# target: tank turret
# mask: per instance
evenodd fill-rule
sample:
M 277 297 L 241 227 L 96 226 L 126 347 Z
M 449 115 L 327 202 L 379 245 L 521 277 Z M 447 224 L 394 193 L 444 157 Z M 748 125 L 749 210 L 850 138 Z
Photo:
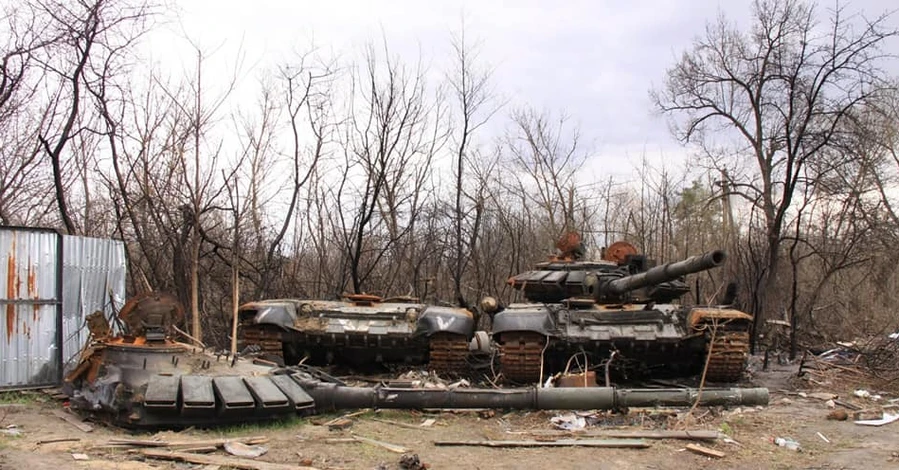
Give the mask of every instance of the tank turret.
M 642 272 L 621 277 L 614 277 L 601 274 L 592 274 L 587 276 L 595 276 L 599 279 L 590 279 L 586 281 L 590 293 L 599 301 L 610 298 L 619 298 L 632 291 L 643 288 L 662 285 L 677 280 L 686 275 L 708 270 L 722 265 L 726 257 L 725 251 L 715 250 L 701 255 L 694 256 L 682 261 L 663 264 Z

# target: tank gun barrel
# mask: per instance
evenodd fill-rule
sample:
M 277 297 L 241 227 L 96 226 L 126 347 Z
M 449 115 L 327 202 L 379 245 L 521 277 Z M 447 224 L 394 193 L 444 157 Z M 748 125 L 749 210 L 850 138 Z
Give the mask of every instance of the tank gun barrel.
M 722 265 L 726 257 L 725 251 L 719 250 L 714 250 L 701 255 L 697 255 L 681 261 L 663 264 L 650 269 L 644 272 L 609 281 L 602 290 L 609 294 L 620 295 L 630 291 L 652 285 L 674 280 L 686 275 L 703 271 Z

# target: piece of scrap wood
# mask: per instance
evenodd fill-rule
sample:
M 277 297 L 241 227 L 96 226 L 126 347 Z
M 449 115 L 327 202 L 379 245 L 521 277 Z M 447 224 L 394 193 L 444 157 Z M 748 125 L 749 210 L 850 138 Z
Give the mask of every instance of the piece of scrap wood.
M 255 445 L 267 443 L 270 440 L 264 436 L 255 436 L 251 437 L 213 439 L 182 441 L 141 440 L 129 439 L 111 439 L 107 445 L 116 446 L 151 447 L 217 447 L 221 447 L 230 442 L 237 442 L 249 445 Z
M 820 438 L 825 442 L 827 443 L 831 443 L 831 441 L 827 438 L 820 432 L 816 432 L 816 435 Z
M 78 417 L 70 413 L 65 412 L 61 410 L 52 410 L 51 413 L 61 419 L 71 424 L 83 432 L 87 433 L 93 431 L 93 426 L 90 425 L 84 422 Z
M 710 430 L 639 430 L 635 431 L 619 430 L 597 431 L 573 431 L 551 430 L 532 430 L 530 431 L 510 431 L 509 434 L 528 434 L 533 435 L 556 436 L 597 437 L 613 438 L 656 439 L 673 439 L 710 441 L 718 439 L 722 437 L 718 431 Z
M 651 446 L 646 442 L 639 439 L 561 439 L 550 441 L 524 440 L 509 441 L 505 440 L 463 441 L 435 441 L 434 446 L 478 446 L 502 448 L 507 447 L 591 447 L 616 448 L 646 448 Z
M 420 425 L 416 425 L 407 423 L 399 422 L 385 419 L 377 418 L 369 418 L 370 420 L 395 426 L 411 429 L 420 430 L 424 424 Z M 433 430 L 429 428 L 425 428 L 423 429 Z
M 143 449 L 140 454 L 150 458 L 208 465 L 218 465 L 224 467 L 235 468 L 245 470 L 317 470 L 313 467 L 291 465 L 289 464 L 280 464 L 233 457 L 212 455 L 196 454 L 185 452 L 175 452 L 152 449 Z
M 357 440 L 361 442 L 366 443 L 380 447 L 392 452 L 402 454 L 406 453 L 411 452 L 411 450 L 401 446 L 372 439 L 361 436 L 352 436 Z
M 436 423 L 436 419 L 432 418 L 428 418 L 420 424 L 420 427 L 425 427 L 427 428 L 432 426 Z
M 346 414 L 323 423 L 320 425 L 329 426 L 342 420 L 346 420 L 350 418 L 355 417 L 367 413 L 371 411 L 371 410 L 367 408 L 358 411 Z
M 692 452 L 702 455 L 710 457 L 718 458 L 722 458 L 727 455 L 723 452 L 717 451 L 700 445 L 694 444 L 686 444 L 686 449 Z
M 79 438 L 50 438 L 52 439 L 47 439 L 38 441 L 35 445 L 40 445 L 53 443 L 66 442 L 74 442 L 82 440 Z
M 846 408 L 855 411 L 861 410 L 862 408 L 863 407 L 857 405 L 840 400 L 836 399 L 833 400 L 835 404 Z

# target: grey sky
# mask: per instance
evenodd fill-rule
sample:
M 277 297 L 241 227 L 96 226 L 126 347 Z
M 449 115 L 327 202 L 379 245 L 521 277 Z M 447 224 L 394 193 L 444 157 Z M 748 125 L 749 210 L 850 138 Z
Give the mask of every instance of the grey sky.
M 346 55 L 370 40 L 378 40 L 383 32 L 393 51 L 413 61 L 420 53 L 432 67 L 442 67 L 449 51 L 449 32 L 458 28 L 464 15 L 468 34 L 483 41 L 482 59 L 495 67 L 495 87 L 515 105 L 529 103 L 541 109 L 566 111 L 581 127 L 584 139 L 592 144 L 595 158 L 590 167 L 630 167 L 645 152 L 653 161 L 683 158 L 685 151 L 670 137 L 664 119 L 652 113 L 647 90 L 663 81 L 665 70 L 719 12 L 744 25 L 748 20 L 752 1 L 693 0 L 689 1 L 511 1 L 491 0 L 469 1 L 256 1 L 183 0 L 179 2 L 185 31 L 205 46 L 234 50 L 242 40 L 248 66 L 259 67 L 273 65 L 293 47 L 301 48 L 314 37 L 316 44 Z M 850 2 L 849 8 L 873 16 L 895 6 L 891 1 L 867 0 Z M 169 49 L 162 35 L 156 34 L 153 45 L 156 58 Z M 831 7 L 834 3 L 824 2 L 819 8 Z

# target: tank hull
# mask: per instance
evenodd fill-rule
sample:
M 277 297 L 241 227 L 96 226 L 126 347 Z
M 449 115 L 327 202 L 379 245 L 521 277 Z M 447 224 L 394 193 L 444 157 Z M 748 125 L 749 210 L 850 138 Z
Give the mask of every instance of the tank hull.
M 436 369 L 453 372 L 464 366 L 470 341 L 475 331 L 475 317 L 469 310 L 416 303 L 369 301 L 323 301 L 288 299 L 253 302 L 240 307 L 239 342 L 242 348 L 255 346 L 290 365 L 302 361 L 310 365 L 346 364 L 357 367 L 375 364 L 430 364 Z
M 494 316 L 493 336 L 501 351 L 500 360 L 504 375 L 516 383 L 530 383 L 541 381 L 554 374 L 579 369 L 598 369 L 597 378 L 605 375 L 607 362 L 611 378 L 618 379 L 685 377 L 702 374 L 707 358 L 711 358 L 707 378 L 709 382 L 731 383 L 739 380 L 748 354 L 748 341 L 737 341 L 733 335 L 747 334 L 751 319 L 750 315 L 730 309 L 643 304 L 613 305 L 592 304 L 588 307 L 575 308 L 561 304 L 513 304 Z M 712 335 L 712 325 L 719 331 Z

